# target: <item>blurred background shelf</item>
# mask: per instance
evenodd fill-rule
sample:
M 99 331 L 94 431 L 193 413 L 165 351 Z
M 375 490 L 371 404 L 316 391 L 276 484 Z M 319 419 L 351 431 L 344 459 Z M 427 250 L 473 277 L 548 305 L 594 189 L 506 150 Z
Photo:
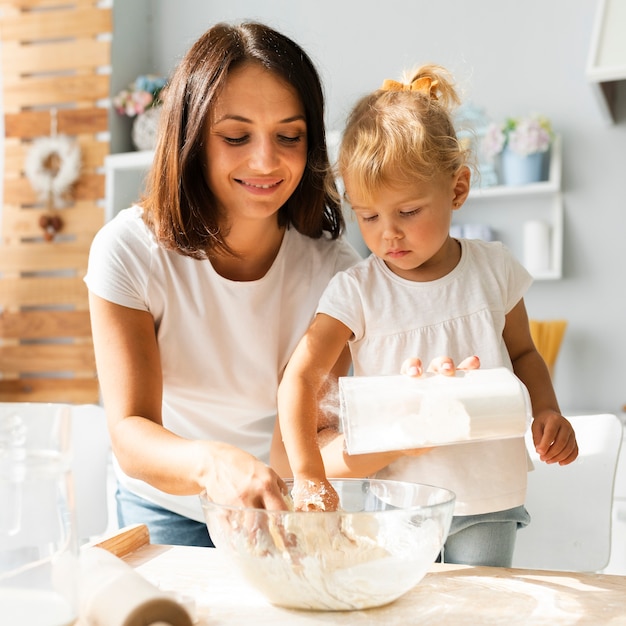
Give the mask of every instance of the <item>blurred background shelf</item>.
M 106 193 L 105 214 L 105 221 L 109 221 L 121 210 L 129 207 L 134 203 L 138 201 L 144 187 L 145 177 L 152 163 L 154 151 L 135 151 L 108 155 L 105 159 Z
M 562 157 L 562 144 L 560 136 L 556 136 L 551 148 L 548 180 L 521 186 L 498 185 L 489 187 L 473 187 L 464 206 L 453 214 L 453 224 L 460 226 L 479 224 L 487 225 L 492 229 L 494 239 L 503 242 L 522 263 L 524 244 L 523 238 L 524 224 L 530 221 L 541 221 L 548 224 L 550 232 L 549 254 L 550 262 L 549 267 L 542 271 L 535 270 L 531 272 L 536 280 L 556 280 L 562 278 L 564 204 L 561 189 Z

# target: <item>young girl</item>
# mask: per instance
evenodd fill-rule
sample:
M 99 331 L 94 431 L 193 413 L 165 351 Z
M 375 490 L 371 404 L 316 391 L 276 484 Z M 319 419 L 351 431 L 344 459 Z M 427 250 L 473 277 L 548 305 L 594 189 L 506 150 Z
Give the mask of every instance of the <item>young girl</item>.
M 331 276 L 361 259 L 340 235 L 343 225 L 339 203 L 324 191 L 324 177 L 329 166 L 325 142 L 323 95 L 317 72 L 307 54 L 291 40 L 263 24 L 249 23 L 236 26 L 217 24 L 199 38 L 180 63 L 166 89 L 159 140 L 142 205 L 124 210 L 101 230 L 92 244 L 86 281 L 90 292 L 90 308 L 98 374 L 109 424 L 119 488 L 117 495 L 119 524 L 147 523 L 154 543 L 211 545 L 197 494 L 205 489 L 213 500 L 234 505 L 284 508 L 284 482 L 267 466 L 275 421 L 277 384 L 288 359 L 311 320 L 320 297 Z
M 357 104 L 349 118 L 339 152 L 337 168 L 371 257 L 334 277 L 320 301 L 315 318 L 289 363 L 279 390 L 279 420 L 294 479 L 296 507 L 330 509 L 337 506 L 336 496 L 325 476 L 372 476 L 441 485 L 457 493 L 455 516 L 444 552 L 447 562 L 510 566 L 517 526 L 529 523 L 525 503 L 527 456 L 523 438 L 442 446 L 420 451 L 393 452 L 349 457 L 343 449 L 342 437 L 325 429 L 318 438 L 317 398 L 335 361 L 349 341 L 356 376 L 396 374 L 407 357 L 418 354 L 426 362 L 446 353 L 456 362 L 468 355 L 479 355 L 481 367 L 509 366 L 526 385 L 531 396 L 534 418 L 532 430 L 535 445 L 544 462 L 566 464 L 577 458 L 577 446 L 571 424 L 561 415 L 546 365 L 532 343 L 523 297 L 531 282 L 529 274 L 500 243 L 453 239 L 449 234 L 452 215 L 465 201 L 471 188 L 467 154 L 456 138 L 450 111 L 459 101 L 449 74 L 438 66 L 423 66 L 406 84 L 389 81 Z M 421 375 L 421 360 L 414 359 L 404 366 L 411 373 Z M 465 364 L 475 368 L 476 356 Z M 442 361 L 453 374 L 449 360 Z

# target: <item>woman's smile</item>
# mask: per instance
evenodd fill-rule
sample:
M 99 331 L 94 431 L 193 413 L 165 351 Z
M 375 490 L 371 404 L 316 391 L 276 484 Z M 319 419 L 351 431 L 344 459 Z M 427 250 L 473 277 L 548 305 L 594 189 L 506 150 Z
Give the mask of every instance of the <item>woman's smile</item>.
M 277 189 L 282 183 L 284 179 L 268 180 L 261 181 L 252 179 L 234 179 L 239 183 L 245 187 L 252 193 L 258 193 L 269 192 L 271 193 Z

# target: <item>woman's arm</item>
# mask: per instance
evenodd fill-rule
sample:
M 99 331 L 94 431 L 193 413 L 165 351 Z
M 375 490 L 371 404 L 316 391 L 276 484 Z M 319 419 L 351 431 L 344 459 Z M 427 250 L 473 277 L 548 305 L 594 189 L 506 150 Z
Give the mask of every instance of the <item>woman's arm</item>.
M 514 372 L 527 388 L 531 399 L 533 415 L 532 430 L 534 444 L 541 460 L 550 463 L 568 464 L 575 460 L 578 455 L 578 449 L 574 432 L 569 422 L 562 416 L 547 366 L 534 345 L 530 331 L 528 318 L 523 299 L 507 314 L 503 335 L 513 366 Z
M 275 473 L 251 455 L 231 445 L 207 440 L 187 440 L 162 427 L 162 374 L 159 352 L 153 318 L 148 312 L 131 309 L 111 303 L 90 293 L 89 298 L 92 329 L 98 375 L 104 401 L 113 450 L 124 472 L 132 477 L 140 479 L 163 491 L 178 495 L 197 494 L 206 488 L 210 498 L 221 502 L 270 508 L 285 508 L 281 495 L 284 485 Z

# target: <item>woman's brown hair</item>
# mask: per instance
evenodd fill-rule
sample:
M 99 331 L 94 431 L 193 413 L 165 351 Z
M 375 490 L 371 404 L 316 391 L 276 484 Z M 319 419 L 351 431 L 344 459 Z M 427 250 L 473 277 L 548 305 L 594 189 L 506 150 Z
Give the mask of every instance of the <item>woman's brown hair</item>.
M 326 230 L 334 239 L 338 237 L 344 226 L 340 205 L 332 191 L 325 188 L 324 180 L 329 168 L 324 126 L 324 98 L 320 78 L 310 58 L 293 40 L 261 23 L 247 22 L 239 25 L 217 24 L 204 33 L 193 45 L 179 64 L 163 93 L 163 104 L 158 139 L 153 164 L 147 178 L 146 191 L 142 200 L 145 219 L 162 245 L 191 257 L 203 259 L 212 251 L 232 254 L 220 231 L 220 215 L 214 198 L 206 182 L 205 168 L 211 166 L 205 162 L 203 146 L 208 118 L 231 70 L 247 62 L 255 62 L 274 73 L 294 88 L 301 100 L 305 110 L 307 129 L 307 164 L 301 181 L 288 201 L 279 209 L 277 218 L 280 226 L 292 226 L 308 237 L 320 238 Z

